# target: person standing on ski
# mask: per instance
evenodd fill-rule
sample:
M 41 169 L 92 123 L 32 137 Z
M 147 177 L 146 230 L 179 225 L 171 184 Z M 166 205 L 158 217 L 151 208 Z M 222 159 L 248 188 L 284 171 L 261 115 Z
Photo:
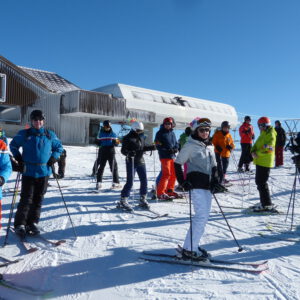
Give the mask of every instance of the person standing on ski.
M 113 181 L 112 188 L 117 188 L 121 187 L 120 185 L 117 162 L 115 156 L 115 146 L 117 146 L 119 142 L 117 136 L 113 131 L 111 127 L 111 124 L 109 120 L 105 120 L 98 134 L 97 141 L 99 146 L 98 159 L 99 167 L 97 173 L 97 177 L 96 190 L 100 190 L 102 186 L 102 180 L 105 167 L 108 160 L 111 171 L 113 175 Z
M 214 134 L 212 140 L 212 142 L 215 148 L 215 153 L 218 169 L 219 178 L 219 182 L 225 184 L 229 182 L 225 177 L 229 163 L 229 160 L 231 153 L 235 146 L 231 134 L 229 133 L 230 127 L 230 125 L 228 121 L 223 121 L 221 124 L 221 130 L 217 130 Z
M 190 199 L 193 205 L 195 213 L 193 217 L 183 245 L 181 253 L 184 259 L 205 260 L 209 257 L 207 251 L 199 246 L 200 240 L 204 232 L 205 227 L 209 217 L 211 207 L 212 193 L 225 192 L 225 187 L 218 183 L 217 166 L 214 154 L 214 150 L 210 140 L 211 122 L 208 118 L 196 118 L 192 126 L 192 133 L 190 137 L 179 153 L 175 161 L 175 166 L 176 176 L 179 183 L 185 191 L 190 190 Z M 184 179 L 182 167 L 187 162 L 187 178 Z
M 251 151 L 252 143 L 255 137 L 254 132 L 253 126 L 250 124 L 251 120 L 250 116 L 245 116 L 243 124 L 240 126 L 239 130 L 239 134 L 241 138 L 241 156 L 238 165 L 238 172 L 242 172 L 246 171 L 246 172 L 250 171 L 250 164 L 253 159 L 251 155 Z M 243 166 L 245 166 L 245 169 L 243 169 Z
M 281 123 L 278 119 L 276 122 L 275 120 L 275 128 L 277 135 L 276 139 L 275 154 L 275 167 L 278 167 L 283 166 L 283 152 L 286 141 L 286 135 L 285 130 L 281 127 Z
M 118 205 L 122 208 L 132 212 L 132 208 L 128 202 L 128 200 L 133 185 L 135 173 L 137 172 L 140 181 L 139 200 L 139 206 L 144 208 L 149 209 L 149 205 L 146 199 L 147 193 L 147 174 L 145 161 L 143 156 L 144 152 L 156 150 L 155 145 L 146 145 L 145 142 L 144 130 L 144 126 L 142 122 L 135 121 L 131 125 L 131 131 L 123 138 L 122 143 L 121 153 L 126 156 L 126 168 L 127 178 L 126 183 L 123 188 L 121 192 L 121 199 Z
M 176 179 L 174 167 L 174 163 L 175 155 L 178 151 L 179 146 L 174 132 L 173 131 L 173 127 L 174 119 L 170 117 L 163 119 L 163 123 L 160 128 L 155 137 L 155 142 L 159 155 L 161 163 L 161 167 L 162 175 L 159 181 L 157 188 L 157 198 L 160 200 L 170 200 L 180 197 L 174 190 Z
M 11 175 L 12 169 L 11 163 L 9 155 L 9 151 L 8 151 L 6 143 L 2 140 L 0 138 L 0 227 L 1 229 L 2 210 L 2 206 L 1 202 L 2 198 L 2 188 L 3 186 L 7 181 L 10 175 Z
M 260 130 L 260 135 L 251 149 L 251 153 L 253 158 L 253 161 L 256 166 L 256 173 L 255 180 L 260 197 L 260 204 L 253 207 L 253 211 L 275 211 L 275 210 L 271 201 L 270 193 L 267 181 L 268 181 L 270 170 L 273 167 L 275 155 L 276 133 L 275 129 L 271 125 L 271 120 L 267 117 L 261 117 L 258 121 L 258 126 Z
M 33 110 L 30 115 L 31 125 L 29 129 L 22 130 L 11 140 L 10 147 L 11 152 L 21 168 L 22 178 L 22 183 L 20 199 L 15 216 L 14 223 L 15 232 L 21 236 L 25 236 L 27 233 L 32 235 L 39 234 L 39 228 L 37 227 L 40 217 L 42 202 L 47 189 L 49 177 L 52 173 L 53 164 L 58 160 L 63 151 L 61 143 L 54 132 L 44 128 L 45 122 L 45 116 L 41 110 Z M 22 147 L 22 154 L 18 151 Z

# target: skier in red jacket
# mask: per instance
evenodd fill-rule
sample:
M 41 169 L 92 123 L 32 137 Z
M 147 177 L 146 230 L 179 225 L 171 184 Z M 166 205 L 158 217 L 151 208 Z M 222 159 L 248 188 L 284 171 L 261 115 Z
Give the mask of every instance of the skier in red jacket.
M 239 133 L 241 138 L 241 149 L 242 151 L 238 166 L 238 172 L 250 171 L 249 167 L 252 160 L 252 157 L 250 153 L 252 142 L 255 136 L 254 135 L 254 131 L 253 126 L 249 123 L 251 123 L 251 119 L 250 116 L 245 116 L 243 124 L 241 125 L 239 129 Z M 243 169 L 243 164 L 245 167 L 245 169 Z

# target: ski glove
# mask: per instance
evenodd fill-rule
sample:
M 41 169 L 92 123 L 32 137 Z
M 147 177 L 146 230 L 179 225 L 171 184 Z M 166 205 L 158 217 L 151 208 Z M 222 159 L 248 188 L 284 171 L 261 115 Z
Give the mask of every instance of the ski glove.
M 193 188 L 192 184 L 188 181 L 187 180 L 185 181 L 181 184 L 181 187 L 185 190 L 183 191 L 188 191 L 192 189 Z
M 168 153 L 171 154 L 175 154 L 179 151 L 175 148 L 171 149 L 168 149 Z
M 0 186 L 2 187 L 4 185 L 5 181 L 3 177 L 1 175 L 0 178 Z
M 227 145 L 226 148 L 230 151 L 231 151 L 233 147 L 231 145 Z
M 129 151 L 128 154 L 129 157 L 134 157 L 136 155 L 136 151 Z
M 47 163 L 47 165 L 51 167 L 52 166 L 54 165 L 57 160 L 52 156 L 51 156 Z
M 222 146 L 221 148 L 218 144 L 216 147 L 215 145 L 216 150 L 220 153 L 221 153 L 223 149 L 222 150 Z
M 212 182 L 210 188 L 211 193 L 214 194 L 219 193 L 223 193 L 227 191 L 228 191 L 227 188 L 218 182 Z

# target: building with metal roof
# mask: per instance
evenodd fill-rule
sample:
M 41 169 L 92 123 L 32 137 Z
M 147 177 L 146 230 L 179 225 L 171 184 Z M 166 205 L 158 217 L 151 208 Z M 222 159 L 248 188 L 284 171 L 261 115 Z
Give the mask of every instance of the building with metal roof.
M 40 109 L 46 114 L 46 126 L 55 131 L 64 144 L 79 145 L 85 145 L 93 141 L 99 127 L 99 122 L 109 118 L 114 123 L 126 123 L 129 119 L 134 118 L 144 123 L 149 139 L 152 139 L 153 128 L 158 126 L 165 117 L 172 116 L 176 121 L 177 129 L 184 129 L 195 116 L 207 117 L 212 120 L 213 126 L 218 127 L 222 121 L 228 120 L 234 128 L 237 123 L 237 115 L 234 107 L 222 103 L 137 87 L 121 84 L 114 84 L 98 88 L 92 91 L 84 90 L 56 73 L 24 67 L 17 66 L 2 56 L 0 56 L 0 112 L 0 126 L 4 127 L 8 135 L 13 136 L 19 130 L 24 128 L 29 122 L 29 116 L 32 110 Z

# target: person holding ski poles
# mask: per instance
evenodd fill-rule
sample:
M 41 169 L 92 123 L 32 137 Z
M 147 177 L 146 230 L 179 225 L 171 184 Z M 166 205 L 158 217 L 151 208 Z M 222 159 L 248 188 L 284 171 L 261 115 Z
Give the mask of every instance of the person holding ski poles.
M 212 142 L 215 148 L 215 153 L 217 164 L 219 179 L 220 183 L 226 184 L 230 182 L 225 178 L 227 170 L 229 164 L 229 160 L 231 153 L 235 146 L 231 134 L 229 133 L 230 127 L 230 125 L 228 121 L 223 121 L 221 124 L 221 130 L 217 130 L 214 134 L 212 140 Z
M 117 136 L 113 131 L 111 127 L 111 124 L 109 120 L 105 120 L 98 134 L 97 140 L 99 148 L 98 155 L 98 161 L 99 167 L 97 173 L 97 177 L 96 190 L 100 190 L 102 186 L 102 180 L 105 166 L 108 161 L 111 171 L 113 175 L 113 181 L 112 188 L 117 188 L 121 187 L 120 185 L 117 162 L 115 156 L 115 148 L 119 143 Z
M 211 121 L 207 118 L 196 118 L 192 125 L 192 133 L 186 144 L 182 148 L 175 161 L 175 170 L 177 179 L 179 183 L 184 189 L 190 193 L 190 210 L 192 201 L 195 213 L 191 221 L 190 227 L 186 235 L 184 243 L 180 251 L 183 259 L 202 260 L 206 260 L 209 256 L 206 250 L 200 247 L 199 243 L 204 231 L 206 224 L 208 220 L 211 207 L 212 193 L 221 192 L 226 191 L 225 187 L 220 184 L 218 179 L 217 168 L 213 147 L 210 141 Z M 182 166 L 187 162 L 187 177 L 185 181 L 183 174 Z M 190 217 L 191 219 L 191 210 Z
M 44 128 L 45 122 L 45 116 L 41 110 L 33 110 L 30 115 L 31 125 L 30 129 L 20 130 L 10 143 L 10 148 L 11 152 L 21 168 L 22 178 L 22 182 L 20 199 L 15 216 L 14 223 L 15 233 L 23 237 L 27 234 L 35 235 L 41 233 L 37 225 L 39 221 L 40 217 L 42 202 L 47 189 L 49 177 L 52 173 L 53 164 L 58 160 L 63 151 L 61 143 L 54 132 Z M 22 148 L 22 155 L 19 151 L 19 148 Z
M 256 171 L 255 180 L 259 193 L 260 199 L 260 203 L 250 208 L 255 212 L 266 211 L 270 212 L 279 213 L 274 207 L 271 201 L 270 193 L 269 188 L 267 182 L 270 174 L 270 170 L 273 166 L 275 157 L 276 131 L 271 125 L 271 120 L 267 117 L 262 117 L 258 119 L 258 126 L 260 130 L 260 135 L 251 149 L 251 153 L 253 158 L 253 161 L 256 166 Z
M 12 167 L 9 155 L 9 152 L 6 143 L 2 140 L 0 138 L 0 227 L 1 229 L 2 210 L 2 206 L 1 202 L 2 198 L 2 188 L 5 183 L 6 183 L 12 171 Z
M 179 198 L 182 196 L 177 193 L 174 190 L 176 179 L 174 167 L 174 163 L 175 155 L 178 151 L 179 146 L 174 132 L 173 133 L 173 128 L 174 118 L 168 117 L 163 120 L 163 123 L 160 128 L 155 137 L 155 142 L 159 155 L 161 163 L 161 167 L 162 175 L 158 183 L 157 190 L 157 198 L 160 200 L 171 200 L 175 198 Z
M 255 137 L 254 132 L 253 126 L 250 124 L 251 120 L 250 116 L 246 116 L 245 115 L 243 124 L 240 126 L 239 130 L 239 134 L 241 138 L 240 142 L 241 144 L 241 154 L 240 159 L 238 165 L 238 172 L 249 172 L 250 170 L 250 164 L 253 159 L 251 155 L 251 151 L 252 143 Z M 244 170 L 243 166 L 245 166 Z
M 146 199 L 147 193 L 147 174 L 145 161 L 143 156 L 144 152 L 156 150 L 155 145 L 146 145 L 145 142 L 144 130 L 144 126 L 142 122 L 135 121 L 131 125 L 131 130 L 123 139 L 122 144 L 121 153 L 126 156 L 126 166 L 127 178 L 126 183 L 123 188 L 121 192 L 121 199 L 118 204 L 118 206 L 129 211 L 133 210 L 131 206 L 128 202 L 128 198 L 130 195 L 134 180 L 135 172 L 137 172 L 140 182 L 140 189 L 139 206 L 144 208 L 149 209 L 149 205 Z

